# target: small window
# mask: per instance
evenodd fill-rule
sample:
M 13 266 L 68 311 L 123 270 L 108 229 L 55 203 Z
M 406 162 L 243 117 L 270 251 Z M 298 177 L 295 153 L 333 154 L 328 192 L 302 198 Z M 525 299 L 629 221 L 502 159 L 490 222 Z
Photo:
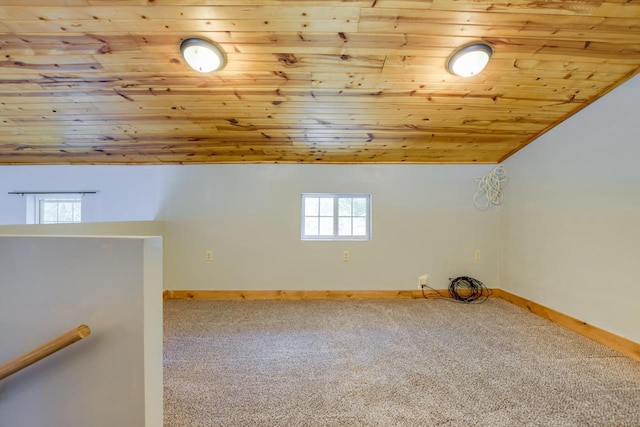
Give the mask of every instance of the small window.
M 371 240 L 371 195 L 365 194 L 302 194 L 301 240 Z
M 33 195 L 27 203 L 27 223 L 36 224 L 80 223 L 82 220 L 82 194 L 48 194 L 46 195 Z

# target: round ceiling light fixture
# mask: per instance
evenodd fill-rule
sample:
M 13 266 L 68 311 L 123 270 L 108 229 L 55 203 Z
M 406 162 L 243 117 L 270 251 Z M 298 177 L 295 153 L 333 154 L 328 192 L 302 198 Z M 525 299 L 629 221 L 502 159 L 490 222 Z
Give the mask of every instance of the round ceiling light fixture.
M 226 57 L 223 50 L 216 44 L 208 40 L 199 38 L 190 38 L 184 40 L 180 46 L 181 53 L 186 62 L 195 70 L 199 72 L 205 73 L 219 70 L 226 65 Z
M 493 50 L 488 44 L 482 43 L 476 43 L 464 46 L 456 50 L 447 60 L 446 67 L 449 72 L 460 77 L 471 77 L 481 72 L 487 65 L 492 55 Z

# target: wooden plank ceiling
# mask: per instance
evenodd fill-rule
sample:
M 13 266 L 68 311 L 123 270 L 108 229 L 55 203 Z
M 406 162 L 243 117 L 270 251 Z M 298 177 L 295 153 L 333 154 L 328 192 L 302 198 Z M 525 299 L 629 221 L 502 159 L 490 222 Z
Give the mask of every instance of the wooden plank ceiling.
M 352 0 L 340 1 L 244 0 L 0 0 L 0 164 L 301 162 L 312 163 L 497 163 L 638 72 L 640 65 L 640 1 L 610 0 L 512 0 L 508 2 L 477 0 Z M 220 43 L 228 57 L 228 65 L 220 72 L 205 75 L 191 70 L 179 55 L 180 41 L 197 35 Z M 456 47 L 482 39 L 494 48 L 494 56 L 483 73 L 471 78 L 459 78 L 445 71 L 445 60 Z

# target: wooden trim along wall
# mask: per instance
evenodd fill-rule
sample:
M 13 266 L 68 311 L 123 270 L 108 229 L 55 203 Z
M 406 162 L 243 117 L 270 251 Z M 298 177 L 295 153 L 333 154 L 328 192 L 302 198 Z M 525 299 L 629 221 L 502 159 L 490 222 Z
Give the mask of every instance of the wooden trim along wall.
M 390 299 L 413 299 L 424 298 L 421 290 L 374 290 L 370 291 L 352 290 L 328 290 L 316 291 L 294 290 L 246 290 L 242 291 L 220 290 L 164 290 L 163 299 L 192 300 L 337 300 Z M 449 298 L 448 290 L 444 289 L 436 291 L 425 289 L 425 295 L 430 298 Z
M 382 290 L 368 291 L 354 290 L 350 291 L 338 290 L 309 291 L 297 290 L 249 290 L 241 291 L 219 290 L 165 290 L 162 297 L 166 300 L 355 300 L 378 299 L 416 299 L 425 298 L 450 298 L 447 288 L 437 290 L 425 289 L 424 294 L 419 290 Z M 503 299 L 528 311 L 615 350 L 635 360 L 640 361 L 640 344 L 606 331 L 577 319 L 501 289 L 492 289 L 492 296 Z
M 619 336 L 567 315 L 501 289 L 495 289 L 493 296 L 501 298 L 511 303 L 527 310 L 541 317 L 549 320 L 572 331 L 584 336 L 619 352 L 635 360 L 640 361 L 640 344 Z

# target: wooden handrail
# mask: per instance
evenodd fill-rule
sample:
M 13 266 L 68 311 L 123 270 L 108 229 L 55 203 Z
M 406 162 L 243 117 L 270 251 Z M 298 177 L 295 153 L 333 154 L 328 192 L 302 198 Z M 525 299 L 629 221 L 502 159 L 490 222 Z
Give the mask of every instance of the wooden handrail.
M 23 355 L 20 356 L 1 366 L 0 367 L 0 380 L 1 380 L 26 367 L 88 336 L 91 332 L 90 328 L 86 325 L 81 325 L 73 329 Z

